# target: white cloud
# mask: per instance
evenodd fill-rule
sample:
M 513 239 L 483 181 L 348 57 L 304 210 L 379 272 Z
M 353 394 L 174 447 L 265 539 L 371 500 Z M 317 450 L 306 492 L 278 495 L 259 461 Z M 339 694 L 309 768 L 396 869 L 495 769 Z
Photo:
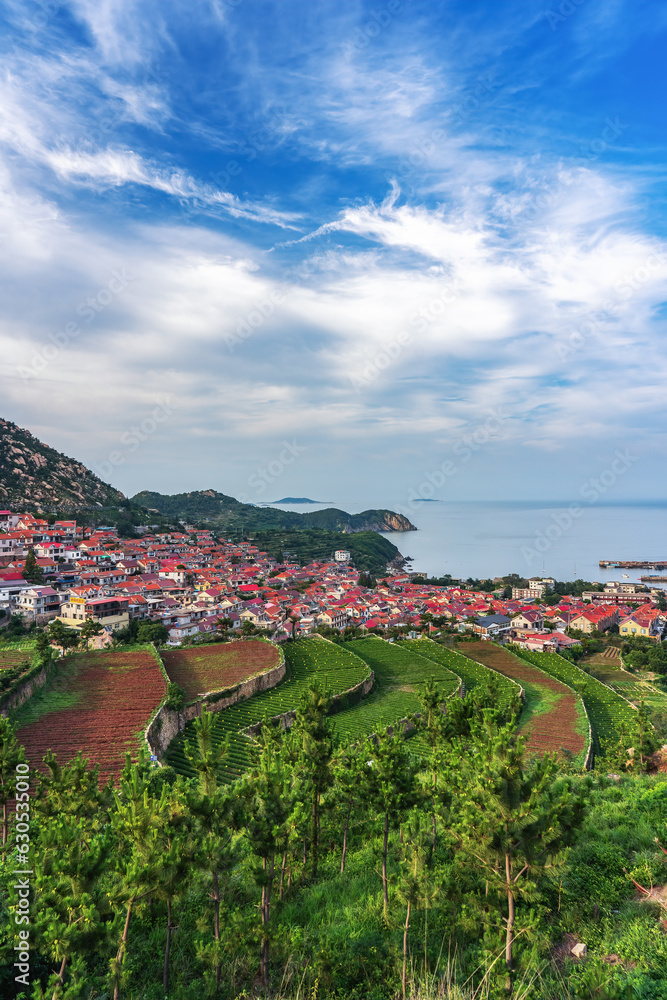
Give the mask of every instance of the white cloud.
M 248 71 L 214 111 L 183 124 L 160 80 L 136 78 L 156 51 L 176 51 L 172 4 L 73 0 L 71 8 L 90 32 L 91 49 L 7 60 L 1 139 L 7 152 L 0 196 L 0 252 L 7 283 L 1 344 L 7 415 L 32 426 L 47 398 L 57 432 L 70 452 L 97 459 L 165 393 L 176 402 L 164 439 L 147 441 L 143 457 L 219 470 L 229 461 L 242 463 L 277 436 L 303 435 L 320 454 L 336 447 L 360 470 L 367 455 L 442 451 L 483 421 L 492 406 L 504 409 L 503 452 L 512 460 L 545 452 L 552 457 L 652 433 L 663 407 L 664 323 L 656 317 L 667 274 L 639 212 L 645 193 L 630 174 L 598 164 L 573 167 L 546 154 L 523 157 L 514 149 L 483 146 L 485 106 L 456 126 L 453 111 L 486 72 L 483 53 L 469 40 L 476 68 L 462 73 L 452 46 L 438 63 L 415 47 L 406 26 L 404 51 L 351 51 L 348 34 L 322 38 L 298 67 L 279 75 L 254 35 L 230 57 Z M 281 99 L 289 109 L 272 127 L 266 163 L 243 178 L 244 194 L 235 195 L 200 180 L 173 140 L 188 129 L 207 168 L 210 149 L 233 149 L 240 133 L 227 126 L 251 101 L 243 136 Z M 137 224 L 136 202 L 154 191 L 183 206 L 182 225 Z M 82 330 L 35 378 L 22 380 L 18 374 L 70 320 Z M 78 310 L 123 266 L 137 276 L 87 325 Z M 265 251 L 247 222 L 295 227 L 304 214 L 313 232 Z M 217 4 L 217 17 L 232 37 L 241 38 L 244 30 Z M 396 180 L 383 202 L 377 192 L 379 171 Z M 254 332 L 238 341 L 239 327 L 266 309 Z M 84 192 L 99 194 L 100 216 L 86 210 Z M 289 152 L 275 169 L 272 157 L 286 145 Z M 367 369 L 372 373 L 360 386 L 352 377 Z M 213 20 L 215 3 L 200 8 Z M 528 84 L 511 80 L 513 94 Z M 501 49 L 513 43 L 505 31 Z

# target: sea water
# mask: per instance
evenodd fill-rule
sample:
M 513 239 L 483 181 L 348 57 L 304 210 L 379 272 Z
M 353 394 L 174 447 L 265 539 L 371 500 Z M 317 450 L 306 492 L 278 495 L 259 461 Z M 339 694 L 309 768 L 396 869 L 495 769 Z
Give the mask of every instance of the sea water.
M 599 568 L 599 560 L 667 560 L 667 501 L 660 501 L 607 504 L 563 501 L 498 501 L 417 502 L 412 510 L 404 503 L 386 496 L 372 506 L 404 511 L 418 531 L 384 533 L 406 557 L 411 557 L 410 569 L 437 577 L 449 574 L 456 579 L 484 579 L 516 572 L 522 577 L 545 576 L 561 580 L 580 579 L 603 582 L 617 580 L 639 581 L 639 576 L 658 571 Z M 308 505 L 280 505 L 281 509 L 288 509 L 304 513 L 333 506 L 355 513 L 365 508 L 352 499 L 343 497 L 326 504 Z M 667 570 L 657 574 L 667 576 Z

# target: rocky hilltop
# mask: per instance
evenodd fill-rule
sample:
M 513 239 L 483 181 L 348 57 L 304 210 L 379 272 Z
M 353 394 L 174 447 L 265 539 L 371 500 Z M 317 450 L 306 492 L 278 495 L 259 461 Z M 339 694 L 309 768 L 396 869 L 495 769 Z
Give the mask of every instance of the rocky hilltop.
M 288 529 L 319 529 L 346 533 L 372 531 L 408 531 L 416 529 L 406 517 L 393 511 L 385 509 L 369 510 L 353 515 L 335 508 L 306 513 L 284 511 L 274 508 L 243 503 L 228 495 L 210 489 L 174 495 L 165 495 L 149 491 L 142 491 L 130 499 L 132 503 L 169 517 L 195 521 L 205 519 L 222 529 L 243 528 L 247 530 Z
M 113 506 L 125 500 L 123 493 L 104 483 L 82 464 L 64 455 L 40 441 L 29 432 L 6 420 L 0 418 L 0 505 L 21 510 L 28 506 L 45 511 L 57 507 L 59 511 L 70 509 L 75 510 L 99 506 Z

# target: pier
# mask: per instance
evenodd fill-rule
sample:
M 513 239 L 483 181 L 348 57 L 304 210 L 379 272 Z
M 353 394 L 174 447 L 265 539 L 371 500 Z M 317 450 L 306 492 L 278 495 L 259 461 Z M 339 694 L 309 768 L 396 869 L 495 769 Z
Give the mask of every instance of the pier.
M 599 560 L 599 568 L 639 569 L 654 570 L 663 570 L 667 569 L 667 560 L 651 561 L 632 561 L 610 560 Z

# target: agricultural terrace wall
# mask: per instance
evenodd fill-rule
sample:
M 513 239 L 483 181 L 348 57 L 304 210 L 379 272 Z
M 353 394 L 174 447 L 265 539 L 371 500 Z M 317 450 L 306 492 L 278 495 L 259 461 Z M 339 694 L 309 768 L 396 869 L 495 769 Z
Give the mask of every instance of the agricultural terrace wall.
M 163 704 L 158 709 L 145 731 L 145 740 L 151 754 L 159 756 L 165 753 L 172 740 L 186 727 L 187 723 L 201 716 L 203 703 L 210 713 L 215 713 L 247 699 L 260 692 L 274 687 L 285 677 L 286 667 L 283 650 L 279 650 L 280 662 L 277 666 L 256 675 L 232 687 L 205 693 L 198 700 L 187 705 L 180 711 L 169 709 Z M 168 678 L 163 664 L 160 659 L 160 667 L 169 684 Z
M 374 682 L 374 672 L 370 671 L 368 676 L 358 684 L 337 695 L 332 696 L 330 710 L 328 714 L 332 715 L 347 708 L 352 707 L 364 698 L 372 689 Z M 296 710 L 291 710 L 285 713 L 272 717 L 270 722 L 275 725 L 280 725 L 283 730 L 290 728 L 296 717 Z M 264 723 L 260 722 L 249 727 L 246 731 L 248 735 L 255 736 L 259 733 Z
M 10 713 L 22 706 L 37 691 L 44 686 L 47 680 L 51 675 L 57 660 L 52 660 L 44 665 L 33 650 L 33 664 L 26 674 L 15 682 L 0 698 L 0 716 L 8 717 Z

